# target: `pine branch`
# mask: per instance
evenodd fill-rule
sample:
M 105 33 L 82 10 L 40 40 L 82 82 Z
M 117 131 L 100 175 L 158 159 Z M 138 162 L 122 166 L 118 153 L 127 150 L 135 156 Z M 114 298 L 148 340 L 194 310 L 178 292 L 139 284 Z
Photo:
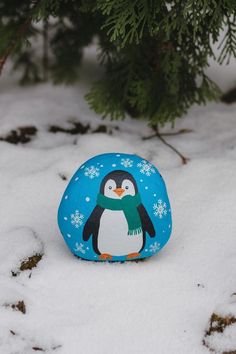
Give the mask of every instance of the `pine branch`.
M 9 56 L 14 50 L 17 45 L 19 40 L 23 37 L 31 24 L 32 19 L 34 10 L 36 9 L 40 2 L 41 1 L 36 1 L 34 4 L 34 6 L 30 12 L 30 14 L 24 21 L 19 28 L 14 38 L 13 38 L 0 58 L 0 75 L 1 75 L 3 68 Z
M 49 26 L 48 21 L 46 18 L 43 23 L 43 56 L 42 60 L 43 68 L 43 77 L 44 81 L 47 81 L 48 79 L 48 72 L 49 60 L 48 55 L 49 47 L 48 36 L 48 32 Z
M 221 65 L 225 60 L 227 65 L 228 64 L 229 64 L 231 56 L 236 57 L 236 23 L 235 25 L 236 19 L 236 17 L 235 13 L 231 19 L 229 14 L 227 18 L 226 17 L 226 22 L 227 30 L 218 48 L 218 49 L 222 48 L 218 61 Z

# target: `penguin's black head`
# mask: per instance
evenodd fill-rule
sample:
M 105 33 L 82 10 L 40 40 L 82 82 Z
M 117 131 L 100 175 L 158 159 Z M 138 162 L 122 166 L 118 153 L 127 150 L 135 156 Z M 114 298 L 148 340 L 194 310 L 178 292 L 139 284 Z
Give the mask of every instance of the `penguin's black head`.
M 134 195 L 139 192 L 138 191 L 137 185 L 135 180 L 131 174 L 125 171 L 119 170 L 115 170 L 106 175 L 103 179 L 101 183 L 100 189 L 100 193 L 110 198 L 116 199 L 120 199 L 127 195 L 135 196 Z

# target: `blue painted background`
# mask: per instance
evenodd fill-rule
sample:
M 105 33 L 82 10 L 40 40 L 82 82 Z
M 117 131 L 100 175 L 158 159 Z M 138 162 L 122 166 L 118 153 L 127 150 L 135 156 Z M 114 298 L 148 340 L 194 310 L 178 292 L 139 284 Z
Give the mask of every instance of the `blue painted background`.
M 98 255 L 93 251 L 92 242 L 92 237 L 86 242 L 82 240 L 83 228 L 85 224 L 96 204 L 96 200 L 102 179 L 110 172 L 116 170 L 123 170 L 132 174 L 136 181 L 142 201 L 153 223 L 157 235 L 152 239 L 147 233 L 146 244 L 139 258 L 143 258 L 151 256 L 157 253 L 168 241 L 171 233 L 172 225 L 170 205 L 164 181 L 155 166 L 151 164 L 146 160 L 136 155 L 132 155 L 119 153 L 109 153 L 96 156 L 84 163 L 76 172 L 69 183 L 63 195 L 58 212 L 58 221 L 59 227 L 66 243 L 72 252 L 78 256 L 88 260 L 99 260 Z M 113 257 L 113 261 L 125 261 L 126 257 Z

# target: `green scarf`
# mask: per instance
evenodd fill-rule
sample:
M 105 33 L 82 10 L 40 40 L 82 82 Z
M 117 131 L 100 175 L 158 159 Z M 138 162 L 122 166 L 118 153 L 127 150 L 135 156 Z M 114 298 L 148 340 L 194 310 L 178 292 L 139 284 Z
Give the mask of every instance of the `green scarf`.
M 128 235 L 135 235 L 141 233 L 142 229 L 141 220 L 137 208 L 141 203 L 141 199 L 139 193 L 134 196 L 128 195 L 124 197 L 121 199 L 115 199 L 109 198 L 101 194 L 98 194 L 97 199 L 97 205 L 105 209 L 114 210 L 121 210 L 124 212 L 128 225 Z

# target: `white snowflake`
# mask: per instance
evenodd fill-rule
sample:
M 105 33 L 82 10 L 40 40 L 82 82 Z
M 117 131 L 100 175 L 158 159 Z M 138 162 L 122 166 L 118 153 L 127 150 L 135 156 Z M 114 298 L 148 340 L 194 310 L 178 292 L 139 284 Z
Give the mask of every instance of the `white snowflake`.
M 132 167 L 133 165 L 133 160 L 132 160 L 128 158 L 122 158 L 121 161 L 121 165 L 122 165 L 126 168 Z
M 71 215 L 71 224 L 73 225 L 77 228 L 79 228 L 83 223 L 83 221 L 84 215 L 82 214 L 77 210 L 72 214 Z
M 160 199 L 159 198 L 158 202 L 153 205 L 153 209 L 154 213 L 155 216 L 160 218 L 160 219 L 167 215 L 167 207 L 165 202 L 164 202 Z
M 157 242 L 155 242 L 149 246 L 149 252 L 154 253 L 156 253 L 160 248 L 160 244 Z
M 84 245 L 81 243 L 76 243 L 75 246 L 74 250 L 78 252 L 82 252 L 80 253 L 85 254 L 86 252 L 85 248 L 84 250 Z
M 142 160 L 141 162 L 137 164 L 137 167 L 139 167 L 141 173 L 147 175 L 145 176 L 150 176 L 155 173 L 155 168 L 154 170 L 153 165 L 145 160 Z
M 100 172 L 99 174 L 99 168 L 96 167 L 92 165 L 93 166 L 87 167 L 85 169 L 84 175 L 90 178 L 91 179 L 92 179 L 99 176 Z

